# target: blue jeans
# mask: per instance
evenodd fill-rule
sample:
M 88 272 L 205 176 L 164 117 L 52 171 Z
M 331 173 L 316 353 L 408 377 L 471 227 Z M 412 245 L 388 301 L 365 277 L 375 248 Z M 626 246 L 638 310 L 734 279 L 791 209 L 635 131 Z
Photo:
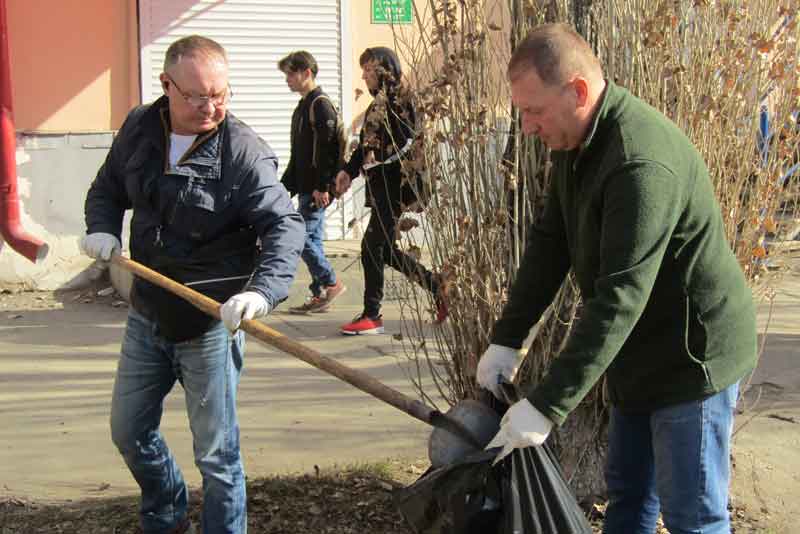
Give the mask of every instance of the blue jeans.
M 727 508 L 730 471 L 729 459 L 731 434 L 739 384 L 734 384 L 719 393 L 705 399 L 671 406 L 646 414 L 623 414 L 612 407 L 609 434 L 609 446 L 606 478 L 609 500 L 603 532 L 607 534 L 653 534 L 660 509 L 666 528 L 673 534 L 730 534 L 730 526 Z
M 114 386 L 111 413 L 111 437 L 141 489 L 141 524 L 145 534 L 166 533 L 187 515 L 187 488 L 180 470 L 159 429 L 163 408 L 163 400 L 178 379 L 182 383 L 193 440 L 195 462 L 203 477 L 203 533 L 246 533 L 246 493 L 244 472 L 239 449 L 239 429 L 236 410 L 236 395 L 244 354 L 244 337 L 241 332 L 231 335 L 222 323 L 217 323 L 204 335 L 182 343 L 170 343 L 158 335 L 156 325 L 131 308 L 129 314 Z
M 319 296 L 323 287 L 336 284 L 336 276 L 333 269 L 325 255 L 322 242 L 325 220 L 325 208 L 318 208 L 313 205 L 313 196 L 309 194 L 300 194 L 299 199 L 299 205 L 298 210 L 305 222 L 306 230 L 305 244 L 300 257 L 308 267 L 312 280 L 309 288 L 313 296 Z

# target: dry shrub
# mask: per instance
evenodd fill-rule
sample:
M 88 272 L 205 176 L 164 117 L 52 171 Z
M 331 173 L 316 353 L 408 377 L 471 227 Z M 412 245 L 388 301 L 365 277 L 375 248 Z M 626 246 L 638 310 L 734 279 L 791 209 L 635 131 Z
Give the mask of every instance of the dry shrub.
M 745 2 L 673 1 L 657 3 L 634 1 L 598 3 L 593 11 L 592 39 L 601 53 L 611 77 L 664 113 L 684 130 L 704 156 L 717 192 L 729 240 L 753 288 L 760 293 L 769 287 L 774 277 L 767 268 L 770 264 L 778 265 L 782 250 L 769 246 L 770 241 L 792 239 L 796 235 L 798 173 L 793 180 L 785 175 L 797 160 L 798 126 L 796 114 L 800 109 L 797 12 L 800 5 L 797 1 L 762 0 Z M 763 111 L 767 112 L 772 131 L 767 143 L 762 143 L 759 127 Z

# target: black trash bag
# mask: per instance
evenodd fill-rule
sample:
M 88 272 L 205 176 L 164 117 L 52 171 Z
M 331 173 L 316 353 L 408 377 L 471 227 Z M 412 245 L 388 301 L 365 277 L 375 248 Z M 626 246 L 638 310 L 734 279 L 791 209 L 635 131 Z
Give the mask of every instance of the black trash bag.
M 414 484 L 394 492 L 394 503 L 416 534 L 592 534 L 592 529 L 565 480 L 559 464 L 547 444 L 513 451 L 496 465 L 491 465 L 500 449 L 476 452 L 456 463 L 428 470 Z M 507 405 L 497 402 L 492 405 L 500 413 L 504 413 Z M 507 392 L 510 401 L 518 397 L 517 392 Z
M 503 489 L 504 521 L 503 534 L 592 534 L 592 529 L 565 480 L 560 465 L 549 447 L 545 445 L 513 450 L 501 463 L 510 464 L 510 476 L 504 479 Z
M 496 455 L 496 451 L 481 451 L 468 456 L 458 463 L 428 470 L 412 485 L 392 492 L 394 503 L 416 534 L 503 534 L 503 481 L 504 461 L 493 468 L 491 464 Z

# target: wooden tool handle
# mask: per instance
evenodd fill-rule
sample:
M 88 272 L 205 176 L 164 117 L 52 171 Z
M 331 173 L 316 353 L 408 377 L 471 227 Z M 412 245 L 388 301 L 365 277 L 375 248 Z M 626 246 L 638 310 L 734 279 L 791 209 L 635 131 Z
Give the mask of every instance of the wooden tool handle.
M 311 365 L 336 377 L 432 426 L 438 411 L 387 386 L 362 371 L 348 367 L 315 351 L 255 320 L 243 320 L 240 328 L 264 343 L 300 359 Z M 178 296 L 214 318 L 220 319 L 220 303 L 153 270 L 135 261 L 116 254 L 111 261 L 122 268 Z

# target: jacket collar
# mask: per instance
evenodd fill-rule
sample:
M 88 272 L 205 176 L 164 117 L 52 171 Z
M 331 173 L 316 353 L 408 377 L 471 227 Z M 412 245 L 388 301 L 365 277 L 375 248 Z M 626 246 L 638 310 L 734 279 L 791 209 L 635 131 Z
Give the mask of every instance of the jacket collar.
M 606 86 L 601 97 L 601 101 L 596 111 L 585 138 L 583 142 L 575 149 L 569 152 L 574 156 L 571 163 L 573 172 L 574 172 L 587 152 L 591 150 L 590 146 L 596 137 L 598 137 L 609 123 L 607 119 L 616 114 L 616 108 L 623 96 L 624 90 L 616 85 L 610 80 L 606 80 Z
M 168 169 L 168 158 L 171 128 L 170 122 L 168 97 L 164 95 L 152 103 L 142 119 L 142 127 L 145 137 L 164 155 L 164 172 L 170 174 L 193 175 L 197 174 L 192 164 L 196 164 L 207 168 L 212 166 L 215 172 L 207 173 L 202 173 L 205 178 L 220 179 L 223 134 L 228 122 L 228 112 L 222 123 L 208 132 L 199 135 L 173 169 Z
M 608 119 L 615 115 L 618 105 L 624 96 L 624 89 L 618 86 L 611 80 L 606 80 L 606 87 L 603 93 L 601 103 L 596 112 L 586 137 L 579 147 L 579 153 L 583 153 L 589 146 L 597 135 L 599 131 L 602 131 L 607 123 L 606 119 Z
M 322 87 L 318 85 L 300 100 L 303 101 L 301 102 L 310 104 L 313 100 L 323 92 Z

